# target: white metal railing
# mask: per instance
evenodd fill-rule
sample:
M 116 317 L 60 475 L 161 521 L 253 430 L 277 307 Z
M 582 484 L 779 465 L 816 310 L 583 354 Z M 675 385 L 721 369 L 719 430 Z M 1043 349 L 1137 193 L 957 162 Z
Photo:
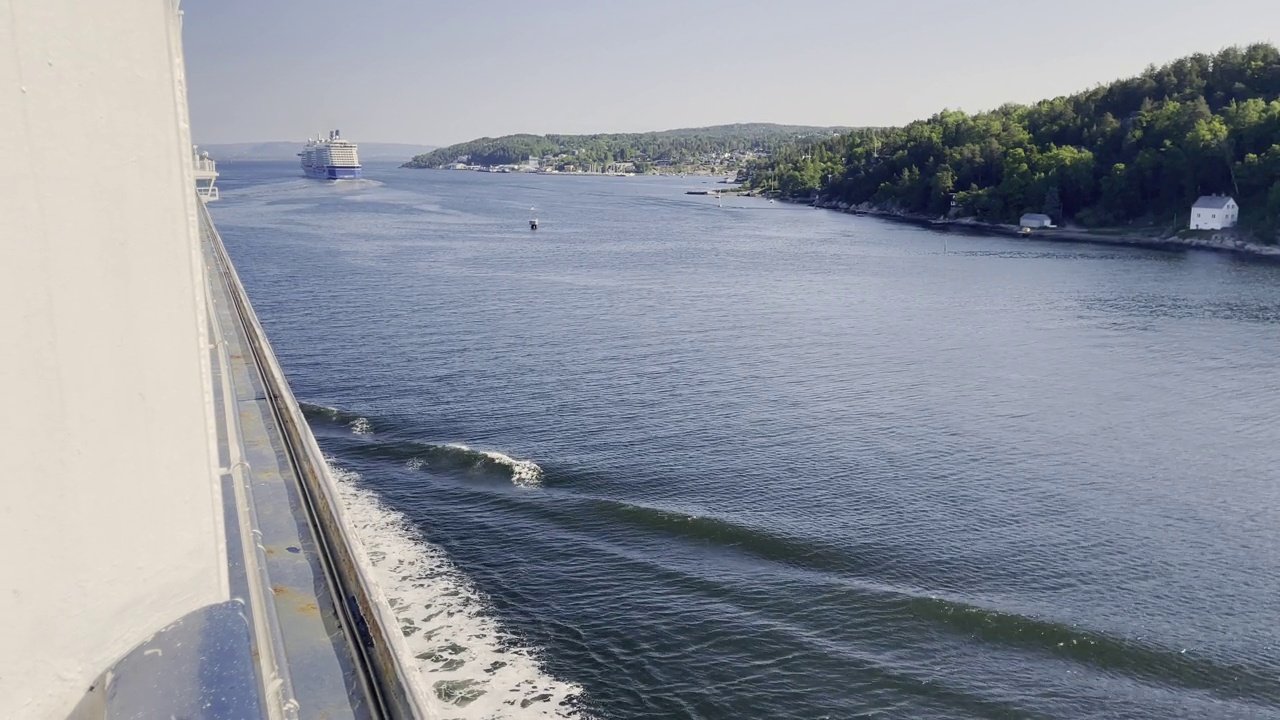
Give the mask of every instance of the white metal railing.
M 213 159 L 202 157 L 196 157 L 194 160 L 194 166 L 197 172 L 203 172 L 217 174 L 216 166 L 218 164 Z
M 215 184 L 218 176 L 216 161 L 208 157 L 207 153 L 199 153 L 196 147 L 192 145 L 192 160 L 197 194 L 204 203 L 218 200 L 220 196 L 218 189 Z

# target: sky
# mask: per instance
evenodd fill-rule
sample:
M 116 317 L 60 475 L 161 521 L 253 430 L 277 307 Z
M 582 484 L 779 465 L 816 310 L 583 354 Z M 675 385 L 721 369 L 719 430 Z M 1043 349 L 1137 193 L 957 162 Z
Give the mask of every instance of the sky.
M 336 128 L 355 142 L 395 142 L 446 145 L 479 137 L 518 133 L 634 132 L 739 122 L 858 126 L 900 125 L 947 108 L 978 111 L 1080 91 L 1189 54 L 1258 41 L 1280 43 L 1280 3 L 1276 0 L 893 0 L 802 0 L 360 0 L 184 0 L 184 41 L 194 140 L 201 144 L 295 140 Z

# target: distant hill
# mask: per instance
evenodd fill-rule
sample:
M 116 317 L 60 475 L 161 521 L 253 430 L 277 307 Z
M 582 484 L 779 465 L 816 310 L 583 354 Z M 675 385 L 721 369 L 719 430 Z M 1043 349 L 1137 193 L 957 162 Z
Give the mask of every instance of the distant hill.
M 619 162 L 666 165 L 703 162 L 711 155 L 730 153 L 767 153 L 806 138 L 826 138 L 849 129 L 841 127 L 796 126 L 765 123 L 750 123 L 638 133 L 575 135 L 542 135 L 520 134 L 492 138 L 486 137 L 442 148 L 413 157 L 405 167 L 441 167 L 465 157 L 471 165 L 499 165 L 520 163 L 531 158 L 558 158 L 576 165 L 606 165 Z
M 214 160 L 287 160 L 295 158 L 303 145 L 304 141 L 275 141 L 271 142 L 199 145 L 199 150 L 208 152 Z M 358 142 L 361 161 L 380 160 L 393 160 L 402 161 L 407 157 L 429 152 L 436 146 L 396 143 Z

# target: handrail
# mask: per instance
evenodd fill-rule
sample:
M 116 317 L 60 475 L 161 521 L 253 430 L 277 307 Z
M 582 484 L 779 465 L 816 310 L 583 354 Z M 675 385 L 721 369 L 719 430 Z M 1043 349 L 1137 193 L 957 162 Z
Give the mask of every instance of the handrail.
M 267 574 L 266 556 L 252 490 L 252 468 L 244 458 L 242 443 L 243 434 L 231 381 L 232 368 L 225 338 L 216 316 L 211 323 L 221 371 L 221 389 L 228 443 L 229 466 L 226 471 L 232 477 L 249 598 L 263 683 L 264 701 L 269 720 L 298 720 L 299 705 L 294 693 L 290 676 L 282 661 L 286 657 L 282 632 L 275 603 L 265 595 L 271 583 Z M 206 301 L 210 314 L 216 309 L 207 265 L 204 272 Z
M 378 583 L 370 575 L 371 562 L 354 526 L 347 518 L 326 463 L 261 326 L 205 205 L 198 203 L 202 223 L 208 228 L 210 241 L 260 371 L 266 387 L 269 402 L 275 412 L 299 476 L 299 490 L 308 509 L 326 567 L 340 595 L 337 610 L 349 618 L 342 627 L 358 634 L 353 649 L 364 658 L 384 713 L 394 717 L 428 718 L 427 692 L 417 671 L 408 665 L 409 652 L 398 623 Z

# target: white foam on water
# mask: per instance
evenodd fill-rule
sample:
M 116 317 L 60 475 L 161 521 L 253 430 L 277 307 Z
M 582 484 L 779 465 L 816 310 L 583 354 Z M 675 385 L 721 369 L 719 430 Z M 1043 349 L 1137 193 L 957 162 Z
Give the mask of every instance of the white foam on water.
M 373 492 L 358 485 L 359 474 L 336 467 L 329 459 L 331 471 L 349 519 L 354 526 L 373 566 L 373 575 L 393 609 L 416 667 L 431 691 L 434 715 L 458 720 L 583 717 L 574 707 L 583 689 L 549 676 L 541 667 L 533 651 L 522 646 L 490 614 L 484 597 L 450 561 L 442 549 L 426 541 L 402 513 L 387 508 Z
M 302 404 L 322 414 L 331 420 L 337 421 L 340 411 L 336 408 L 328 406 L 307 404 L 308 403 L 302 403 Z
M 363 177 L 361 178 L 345 178 L 335 179 L 331 181 L 334 187 L 346 189 L 364 187 L 382 187 L 386 185 L 383 181 Z
M 371 435 L 373 431 L 370 421 L 364 417 L 358 417 L 349 424 L 353 434 L 364 436 Z
M 475 452 L 509 468 L 512 472 L 512 482 L 517 485 L 528 487 L 537 487 L 541 485 L 544 475 L 542 468 L 534 462 L 526 460 L 518 460 L 499 452 L 479 450 L 474 450 L 463 444 L 450 443 L 446 446 L 470 452 Z

